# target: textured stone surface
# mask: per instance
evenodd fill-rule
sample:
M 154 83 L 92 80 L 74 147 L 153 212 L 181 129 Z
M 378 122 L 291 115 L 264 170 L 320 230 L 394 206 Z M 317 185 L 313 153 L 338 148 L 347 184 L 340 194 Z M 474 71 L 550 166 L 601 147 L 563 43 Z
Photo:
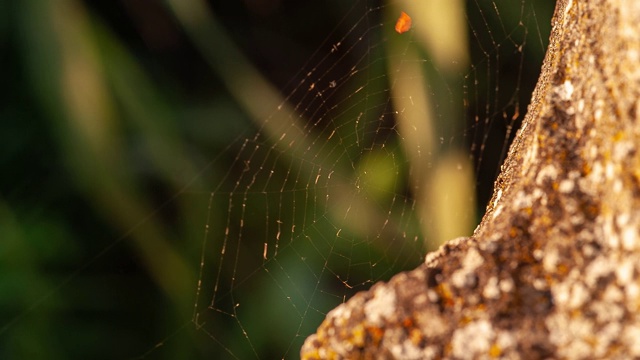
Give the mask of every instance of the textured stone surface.
M 436 252 L 428 255 L 424 265 L 412 271 L 398 274 L 387 283 L 379 283 L 330 312 L 316 333 L 308 338 L 301 351 L 302 359 L 425 359 L 448 358 L 470 359 L 567 358 L 640 358 L 640 152 L 640 2 L 636 0 L 560 0 L 556 7 L 550 44 L 541 75 L 525 120 L 504 164 L 485 217 L 472 237 L 452 240 Z

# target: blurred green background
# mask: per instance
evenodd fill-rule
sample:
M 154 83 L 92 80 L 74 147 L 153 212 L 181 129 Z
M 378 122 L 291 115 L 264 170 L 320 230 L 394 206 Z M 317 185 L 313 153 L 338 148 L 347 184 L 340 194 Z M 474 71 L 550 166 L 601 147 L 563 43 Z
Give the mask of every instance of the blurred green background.
M 356 292 L 401 270 L 415 267 L 437 243 L 414 241 L 413 233 L 421 239 L 429 225 L 413 212 L 419 200 L 406 175 L 414 165 L 395 128 L 376 138 L 371 132 L 395 127 L 392 106 L 379 108 L 392 94 L 386 73 L 398 56 L 409 63 L 412 50 L 420 60 L 429 59 L 429 47 L 416 34 L 393 40 L 393 23 L 403 3 L 329 1 L 317 3 L 278 0 L 212 1 L 150 1 L 11 0 L 0 3 L 0 37 L 3 90 L 0 122 L 0 359 L 113 359 L 296 358 L 303 339 L 318 326 L 326 312 Z M 553 2 L 477 1 L 465 3 L 469 64 L 450 77 L 432 61 L 424 61 L 426 74 L 418 77 L 436 79 L 427 92 L 448 94 L 434 112 L 436 119 L 449 116 L 447 105 L 468 121 L 437 132 L 445 139 L 434 146 L 440 153 L 450 145 L 468 151 L 475 172 L 471 181 L 478 205 L 470 201 L 471 212 L 481 214 L 506 147 L 526 109 L 547 41 Z M 326 141 L 307 153 L 287 151 L 266 118 L 286 129 L 295 111 L 302 114 L 296 124 L 323 123 L 305 140 L 322 139 L 357 116 L 346 112 L 350 104 L 366 107 L 362 133 L 371 136 L 372 149 L 345 146 L 339 154 L 325 151 L 339 146 Z M 367 235 L 367 227 L 377 226 L 375 214 L 367 221 L 366 202 L 359 210 L 359 221 L 344 220 L 354 226 L 341 233 L 331 211 L 344 211 L 340 203 L 304 202 L 311 194 L 317 198 L 350 196 L 351 187 L 340 193 L 341 179 L 347 183 L 356 177 L 383 212 L 393 210 L 393 226 Z M 340 83 L 333 98 L 321 104 L 309 96 L 311 69 L 322 75 L 317 88 L 333 92 L 330 81 L 348 73 L 354 63 L 367 72 Z M 263 262 L 263 243 L 275 239 L 276 219 L 303 228 L 302 235 L 290 231 L 276 257 L 271 241 Z M 248 222 L 244 228 L 231 227 L 228 246 L 241 255 L 220 255 L 227 220 Z M 288 180 L 287 169 L 321 180 L 317 190 L 309 178 L 299 186 Z M 333 44 L 343 41 L 348 51 L 342 60 L 325 59 Z M 249 173 L 258 177 L 257 183 L 243 173 L 247 158 L 254 162 Z M 277 110 L 281 104 L 308 106 L 310 110 Z M 359 127 L 338 137 L 353 142 Z M 254 165 L 261 162 L 274 171 L 273 178 Z M 290 206 L 281 218 L 273 214 L 274 207 Z M 313 109 L 324 112 L 331 121 L 313 117 Z M 357 87 L 366 84 L 365 97 L 355 96 Z M 394 239 L 380 244 L 375 234 Z M 199 278 L 203 283 L 194 312 Z M 241 147 L 259 131 L 260 139 Z M 263 195 L 253 195 L 243 191 L 248 186 Z M 299 222 L 307 214 L 314 224 Z M 219 275 L 219 290 L 212 291 Z M 336 170 L 333 180 L 326 170 Z

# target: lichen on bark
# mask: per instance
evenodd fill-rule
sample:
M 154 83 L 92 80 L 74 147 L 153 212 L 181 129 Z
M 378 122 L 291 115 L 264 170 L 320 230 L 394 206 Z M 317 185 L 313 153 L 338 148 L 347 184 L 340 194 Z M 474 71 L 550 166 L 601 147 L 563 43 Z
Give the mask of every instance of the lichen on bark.
M 540 78 L 524 121 L 504 163 L 485 216 L 472 237 L 452 240 L 427 257 L 425 264 L 412 271 L 399 274 L 386 283 L 378 283 L 330 312 L 315 334 L 307 339 L 301 351 L 302 359 L 571 358 L 640 358 L 640 170 L 640 2 L 633 0 L 559 0 L 556 6 L 550 42 Z

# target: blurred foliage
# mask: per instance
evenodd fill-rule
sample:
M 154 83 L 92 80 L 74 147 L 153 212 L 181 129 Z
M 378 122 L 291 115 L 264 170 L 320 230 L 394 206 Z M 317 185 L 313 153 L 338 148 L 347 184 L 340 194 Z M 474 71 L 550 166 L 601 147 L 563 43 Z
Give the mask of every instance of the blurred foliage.
M 359 291 L 375 280 L 388 278 L 396 271 L 410 267 L 422 256 L 383 258 L 389 252 L 412 253 L 414 248 L 371 250 L 356 241 L 347 245 L 305 241 L 283 249 L 278 259 L 265 265 L 266 272 L 253 274 L 251 269 L 239 269 L 248 280 L 234 288 L 237 297 L 254 301 L 243 303 L 243 324 L 250 335 L 252 350 L 243 335 L 232 316 L 212 314 L 203 330 L 191 323 L 205 227 L 223 229 L 228 207 L 226 199 L 209 197 L 212 191 L 227 191 L 234 186 L 224 181 L 226 173 L 241 173 L 234 161 L 241 151 L 242 138 L 255 133 L 261 111 L 275 111 L 279 97 L 292 94 L 306 61 L 323 41 L 334 44 L 353 25 L 340 21 L 352 6 L 338 0 L 317 4 L 288 1 L 217 1 L 205 6 L 218 18 L 220 29 L 280 94 L 247 99 L 240 97 L 227 80 L 244 74 L 222 71 L 235 64 L 223 38 L 206 38 L 211 29 L 189 27 L 180 16 L 188 2 L 65 0 L 14 0 L 0 3 L 0 60 L 3 82 L 0 115 L 0 359 L 113 359 L 142 357 L 170 359 L 231 358 L 228 348 L 238 358 L 297 357 L 299 344 L 322 320 L 322 313 L 344 299 L 316 289 L 310 279 L 325 271 L 317 247 L 327 246 L 335 253 L 353 253 L 347 264 L 334 263 L 350 270 L 380 257 L 379 267 L 351 275 Z M 371 152 L 355 171 L 369 174 L 389 167 L 397 148 L 385 153 Z M 279 203 L 302 203 L 306 194 L 294 192 L 247 200 L 256 209 Z M 518 83 L 521 107 L 526 105 L 536 74 L 529 78 L 501 63 L 503 77 L 512 76 Z M 387 174 L 367 180 L 376 201 L 390 201 L 380 188 L 403 189 Z M 522 66 L 527 69 L 540 63 L 544 46 L 534 36 Z M 249 212 L 245 219 L 256 222 L 254 233 L 247 231 L 246 237 L 259 236 L 255 256 L 262 257 L 263 215 Z M 322 217 L 305 235 L 321 239 L 336 231 L 332 222 Z M 552 4 L 536 4 L 537 19 L 527 26 L 545 28 Z M 505 135 L 498 133 L 497 150 L 487 149 L 483 159 L 499 158 Z M 216 270 L 218 249 L 212 243 L 205 270 Z M 524 2 L 506 6 L 515 15 L 502 14 L 504 20 L 519 19 Z M 308 306 L 311 298 L 314 308 L 302 320 L 287 315 Z M 206 273 L 204 308 L 209 302 L 213 274 Z M 477 178 L 490 188 L 492 181 L 480 178 L 495 176 L 495 165 Z M 237 307 L 228 297 L 221 299 L 220 309 Z M 482 56 L 472 52 L 472 62 L 482 65 Z M 356 229 L 343 237 L 358 239 Z M 468 17 L 468 23 L 491 21 Z M 298 294 L 285 303 L 282 295 Z M 299 213 L 313 212 L 299 205 Z M 471 36 L 471 46 L 482 41 Z M 288 169 L 292 163 L 276 165 Z

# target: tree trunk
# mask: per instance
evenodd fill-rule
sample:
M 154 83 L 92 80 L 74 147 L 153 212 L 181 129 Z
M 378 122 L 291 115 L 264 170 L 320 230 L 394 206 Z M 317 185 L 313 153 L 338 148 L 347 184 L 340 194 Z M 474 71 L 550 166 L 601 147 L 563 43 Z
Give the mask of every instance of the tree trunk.
M 640 153 L 640 0 L 559 0 L 556 6 L 550 43 L 539 80 L 526 116 L 495 185 L 495 191 L 484 218 L 472 237 L 453 240 L 427 256 L 426 263 L 415 270 L 397 275 L 387 283 L 379 283 L 331 311 L 316 333 L 306 340 L 301 353 L 303 359 L 328 359 L 539 358 L 640 358 Z

